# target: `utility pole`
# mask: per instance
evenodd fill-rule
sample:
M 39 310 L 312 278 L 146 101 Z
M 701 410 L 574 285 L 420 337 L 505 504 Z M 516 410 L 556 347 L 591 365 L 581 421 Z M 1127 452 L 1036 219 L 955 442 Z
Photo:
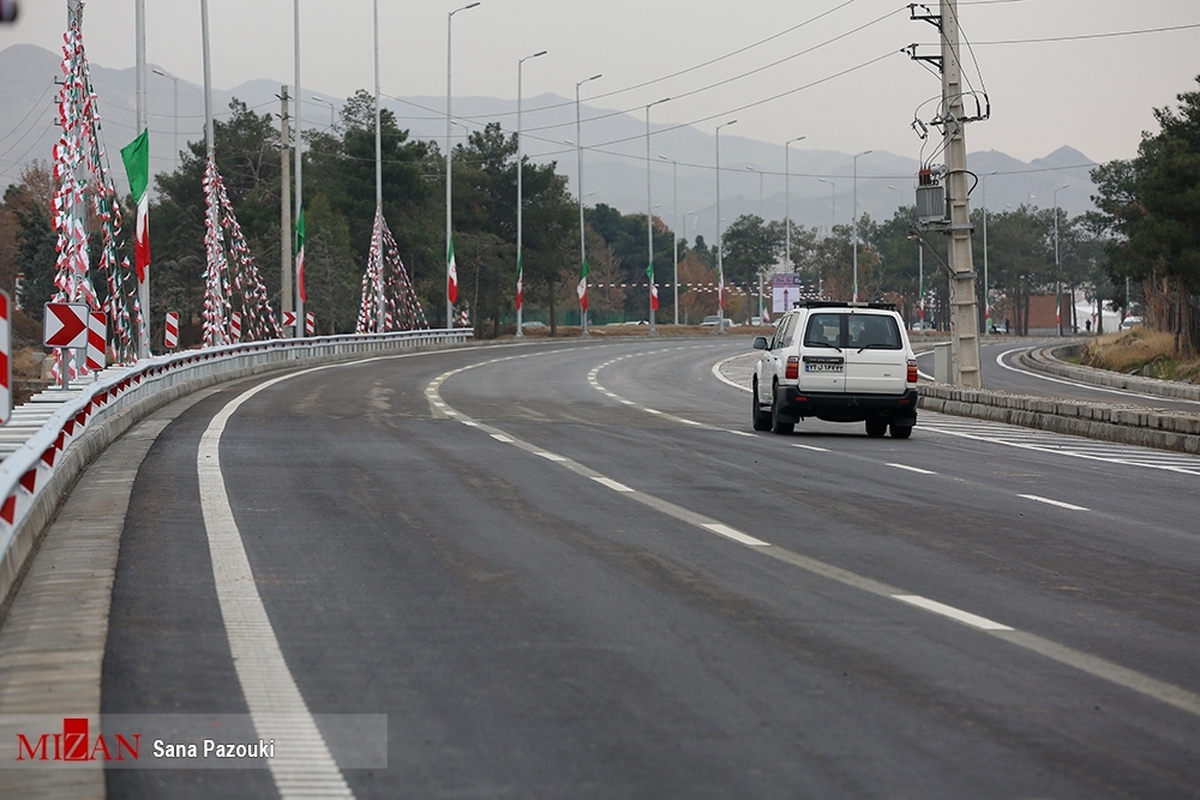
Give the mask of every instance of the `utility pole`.
M 985 119 L 987 114 L 967 115 L 964 109 L 964 92 L 961 75 L 959 21 L 957 13 L 957 0 L 940 0 L 940 10 L 937 16 L 928 13 L 924 6 L 910 6 L 912 19 L 929 22 L 939 30 L 941 42 L 940 56 L 917 56 L 914 45 L 909 51 L 912 58 L 937 64 L 941 72 L 943 93 L 941 111 L 934 123 L 942 128 L 945 159 L 945 199 L 949 217 L 924 229 L 942 231 L 950 237 L 947 264 L 950 275 L 950 312 L 952 355 L 952 383 L 969 388 L 982 388 L 976 291 L 971 236 L 973 230 L 969 214 L 965 122 Z
M 294 309 L 294 302 L 292 282 L 292 244 L 290 232 L 292 227 L 290 157 L 291 137 L 290 130 L 288 85 L 283 85 L 280 94 L 281 106 L 281 288 L 282 311 L 291 313 Z M 292 335 L 297 336 L 300 329 L 298 324 L 293 327 Z
M 964 121 L 957 0 L 941 0 L 942 34 L 944 130 L 947 193 L 950 216 L 949 255 L 951 298 L 952 356 L 954 383 L 969 388 L 981 388 L 980 349 L 977 319 L 977 307 L 968 195 L 968 181 Z

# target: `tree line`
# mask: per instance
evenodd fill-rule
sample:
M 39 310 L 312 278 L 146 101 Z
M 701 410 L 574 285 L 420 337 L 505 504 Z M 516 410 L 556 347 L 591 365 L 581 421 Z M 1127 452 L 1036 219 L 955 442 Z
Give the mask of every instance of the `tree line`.
M 1065 212 L 1026 205 L 998 212 L 972 211 L 981 328 L 986 290 L 996 321 L 1007 318 L 1016 333 L 1027 331 L 1031 295 L 1053 293 L 1058 286 L 1080 288 L 1095 305 L 1128 310 L 1127 276 L 1152 322 L 1177 331 L 1182 346 L 1197 346 L 1196 294 L 1200 259 L 1200 92 L 1179 95 L 1180 110 L 1156 109 L 1161 133 L 1144 135 L 1137 158 L 1095 168 L 1097 210 L 1071 219 Z M 923 289 L 928 316 L 941 325 L 949 321 L 944 242 L 934 236 L 924 254 L 924 283 L 920 283 L 915 207 L 908 206 L 879 222 L 862 214 L 854 225 L 834 226 L 827 236 L 789 220 L 791 264 L 783 264 L 789 231 L 784 222 L 743 214 L 723 233 L 721 258 L 727 286 L 726 316 L 742 321 L 758 314 L 757 285 L 771 271 L 793 271 L 835 300 L 852 296 L 854 235 L 858 236 L 859 299 L 893 302 L 914 322 Z M 354 328 L 367 261 L 375 200 L 374 100 L 363 90 L 346 101 L 338 125 L 327 131 L 305 131 L 304 175 L 308 303 L 322 333 L 342 333 Z M 493 122 L 452 149 L 455 249 L 461 296 L 479 336 L 496 336 L 513 330 L 516 286 L 516 138 Z M 381 113 L 384 212 L 431 326 L 445 325 L 444 155 L 437 142 L 412 140 L 386 108 Z M 152 324 L 157 333 L 166 310 L 180 311 L 182 346 L 199 342 L 204 283 L 204 143 L 191 142 L 175 171 L 156 175 L 157 197 L 151 204 Z M 258 114 L 235 99 L 228 120 L 214 122 L 215 158 L 276 310 L 280 309 L 281 180 L 281 134 L 271 113 Z M 523 168 L 525 320 L 544 320 L 555 334 L 560 324 L 578 324 L 579 235 L 577 202 L 553 164 L 538 165 L 525 161 Z M 590 272 L 589 315 L 595 323 L 646 318 L 648 311 L 646 214 L 627 214 L 602 203 L 586 209 L 586 241 Z M 53 184 L 47 164 L 34 162 L 6 192 L 0 211 L 0 282 L 12 290 L 15 273 L 24 273 L 19 302 L 36 319 L 53 291 L 55 237 L 49 221 Z M 689 243 L 654 216 L 652 246 L 662 322 L 674 317 L 673 265 L 678 258 L 680 321 L 694 323 L 717 310 L 717 249 L 699 237 Z M 987 287 L 983 286 L 983 214 L 988 214 Z

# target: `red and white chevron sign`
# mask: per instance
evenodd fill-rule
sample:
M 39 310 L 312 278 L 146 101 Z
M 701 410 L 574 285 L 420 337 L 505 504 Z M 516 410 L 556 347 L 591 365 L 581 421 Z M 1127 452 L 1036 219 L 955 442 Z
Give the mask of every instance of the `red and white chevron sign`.
M 313 312 L 306 312 L 305 329 L 306 335 L 311 336 L 315 333 L 315 317 Z
M 287 328 L 294 328 L 296 324 L 296 313 L 292 311 L 284 311 L 282 314 L 282 327 Z
M 241 313 L 237 311 L 231 312 L 230 327 L 230 331 L 231 339 L 235 342 L 240 342 L 241 338 Z
M 107 333 L 107 314 L 103 312 L 91 312 L 89 316 L 89 326 L 86 365 L 88 370 L 95 371 L 103 370 L 106 365 Z
M 12 405 L 11 356 L 11 334 L 10 305 L 8 293 L 0 290 L 0 425 L 7 423 L 11 416 Z
M 165 319 L 164 344 L 165 348 L 173 350 L 178 346 L 179 319 L 178 312 L 166 312 Z
M 51 302 L 44 305 L 44 346 L 51 347 L 75 349 L 87 347 L 88 339 L 88 324 L 89 306 L 81 303 L 59 303 Z

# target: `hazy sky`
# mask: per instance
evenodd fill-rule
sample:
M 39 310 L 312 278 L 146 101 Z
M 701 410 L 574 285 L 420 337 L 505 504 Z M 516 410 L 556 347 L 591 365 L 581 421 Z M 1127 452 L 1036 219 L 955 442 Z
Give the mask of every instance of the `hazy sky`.
M 874 148 L 917 158 L 922 144 L 909 128 L 916 112 L 928 120 L 940 89 L 937 77 L 899 51 L 913 42 L 926 44 L 921 53 L 935 53 L 936 30 L 926 22 L 910 20 L 907 6 L 894 0 L 605 0 L 482 0 L 480 6 L 454 14 L 454 94 L 516 99 L 517 59 L 543 49 L 550 53 L 523 66 L 526 98 L 549 92 L 573 98 L 576 81 L 604 73 L 581 91 L 596 106 L 636 110 L 667 95 L 676 98 L 652 110 L 655 123 L 689 123 L 711 134 L 716 124 L 736 117 L 740 122 L 726 134 L 777 142 L 806 135 L 799 147 L 852 152 Z M 1174 104 L 1176 94 L 1195 89 L 1200 67 L 1200 3 L 1195 0 L 959 0 L 962 30 L 974 48 L 964 49 L 965 75 L 991 98 L 992 119 L 968 127 L 969 150 L 997 149 L 1028 162 L 1069 143 L 1097 162 L 1134 156 L 1142 131 L 1155 128 L 1151 109 Z M 293 0 L 209 0 L 213 85 L 222 90 L 256 78 L 293 82 Z M 373 85 L 371 0 L 300 1 L 304 96 L 319 92 L 341 97 Z M 382 92 L 394 96 L 445 96 L 447 13 L 466 2 L 380 0 Z M 148 60 L 185 80 L 203 83 L 200 0 L 147 0 Z M 84 33 L 89 60 L 109 68 L 132 67 L 134 56 L 134 0 L 91 0 L 85 6 Z M 57 50 L 65 23 L 66 0 L 21 0 L 21 23 L 0 28 L 0 49 L 19 41 Z M 1122 36 L 1105 35 L 1182 26 L 1187 28 Z

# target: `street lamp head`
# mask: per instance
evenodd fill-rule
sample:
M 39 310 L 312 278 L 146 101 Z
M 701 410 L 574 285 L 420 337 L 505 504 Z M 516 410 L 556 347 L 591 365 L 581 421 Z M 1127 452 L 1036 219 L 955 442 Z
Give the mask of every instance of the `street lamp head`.
M 651 103 L 647 104 L 646 109 L 656 105 L 667 102 L 672 98 L 666 97 L 661 99 L 660 99 Z
M 785 146 L 790 144 L 794 142 L 806 139 L 806 136 L 799 136 L 786 141 Z
M 576 86 L 577 90 L 582 84 L 598 79 L 602 77 L 602 73 L 600 74 L 596 74 L 581 81 L 577 82 Z
M 159 69 L 155 68 L 151 70 L 155 74 L 166 77 L 170 77 L 163 71 Z

